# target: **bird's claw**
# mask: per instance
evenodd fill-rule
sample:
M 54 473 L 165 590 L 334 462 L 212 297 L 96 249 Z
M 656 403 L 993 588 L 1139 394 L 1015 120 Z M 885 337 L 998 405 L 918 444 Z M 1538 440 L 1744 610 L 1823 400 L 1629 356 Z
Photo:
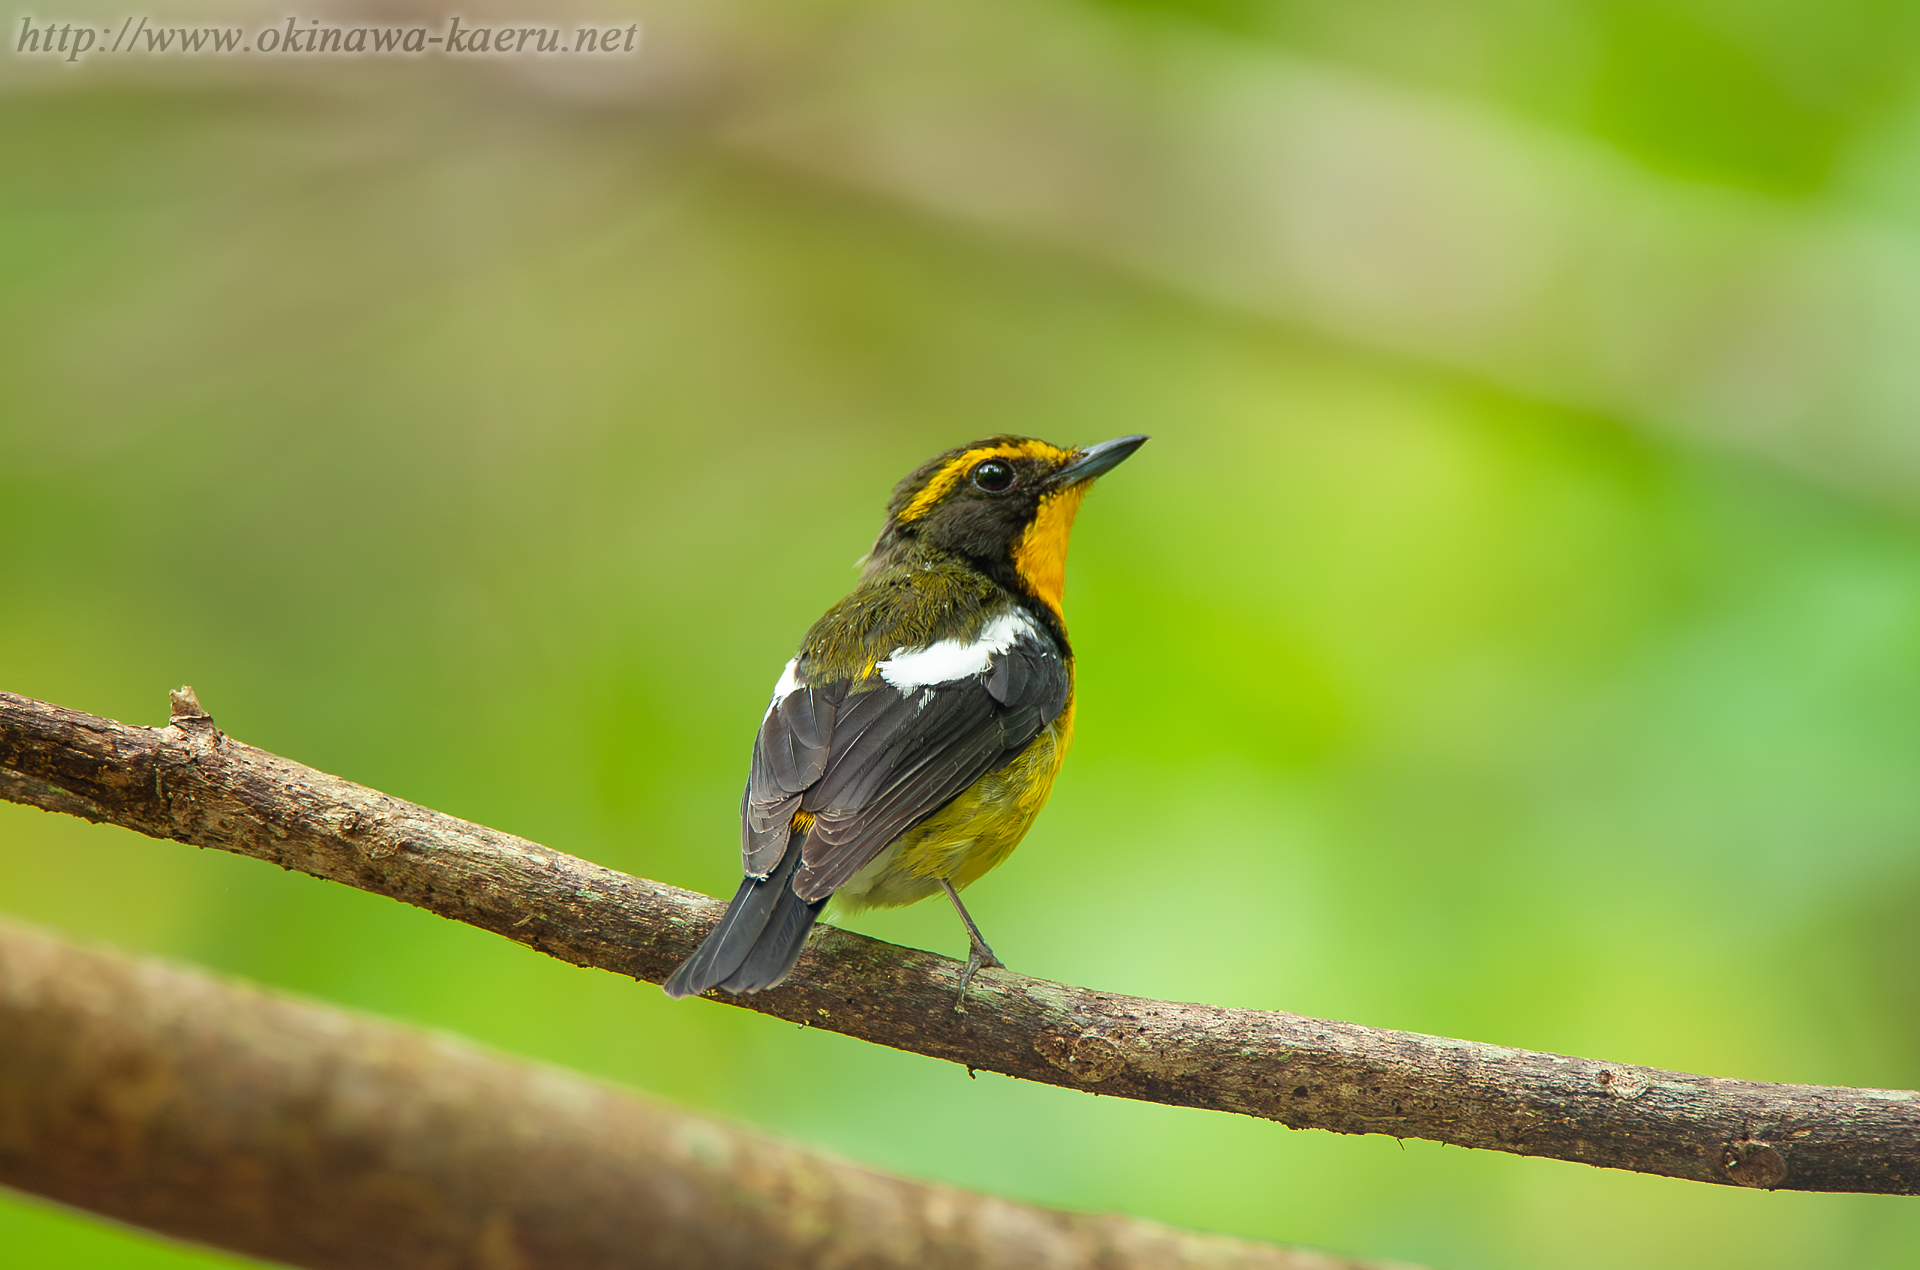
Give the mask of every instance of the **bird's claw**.
M 960 976 L 959 991 L 955 1007 L 956 1013 L 965 1013 L 965 998 L 967 989 L 975 975 L 981 968 L 1004 968 L 1004 965 L 985 941 L 950 881 L 941 878 L 938 883 L 946 893 L 961 919 L 968 933 L 970 948 L 968 961 Z
M 965 1000 L 967 990 L 978 971 L 984 968 L 1005 968 L 1004 963 L 992 952 L 991 948 L 982 943 L 971 947 L 968 960 L 959 977 L 959 989 L 955 1007 L 956 1013 L 966 1013 Z

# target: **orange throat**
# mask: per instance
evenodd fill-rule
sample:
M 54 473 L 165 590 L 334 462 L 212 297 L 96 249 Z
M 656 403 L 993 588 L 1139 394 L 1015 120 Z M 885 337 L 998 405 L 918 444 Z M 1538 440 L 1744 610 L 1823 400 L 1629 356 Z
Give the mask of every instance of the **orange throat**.
M 1037 513 L 1012 554 L 1016 570 L 1027 585 L 1064 624 L 1062 604 L 1064 595 L 1065 566 L 1072 526 L 1088 487 L 1087 483 L 1080 483 L 1048 495 L 1042 499 Z

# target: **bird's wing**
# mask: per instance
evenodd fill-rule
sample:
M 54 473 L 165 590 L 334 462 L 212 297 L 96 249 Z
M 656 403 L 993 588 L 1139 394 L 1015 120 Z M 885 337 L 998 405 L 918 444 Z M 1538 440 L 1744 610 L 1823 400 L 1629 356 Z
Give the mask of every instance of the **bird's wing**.
M 758 734 L 743 802 L 743 859 L 747 873 L 762 877 L 779 861 L 795 814 L 814 816 L 793 888 L 805 900 L 821 899 L 844 884 L 899 834 L 930 816 L 984 775 L 1017 754 L 1060 713 L 1070 689 L 1070 673 L 1053 639 L 1016 609 L 992 620 L 973 641 L 945 640 L 918 649 L 897 650 L 862 678 L 809 682 L 803 658 L 789 665 Z

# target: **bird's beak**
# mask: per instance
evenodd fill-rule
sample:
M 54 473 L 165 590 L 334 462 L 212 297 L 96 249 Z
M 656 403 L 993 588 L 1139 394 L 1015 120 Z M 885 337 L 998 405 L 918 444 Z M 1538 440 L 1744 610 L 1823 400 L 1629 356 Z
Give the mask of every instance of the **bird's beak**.
M 1149 439 L 1147 435 L 1133 435 L 1100 443 L 1077 451 L 1065 466 L 1056 471 L 1048 483 L 1055 488 L 1063 488 L 1092 480 L 1116 466 L 1127 458 Z

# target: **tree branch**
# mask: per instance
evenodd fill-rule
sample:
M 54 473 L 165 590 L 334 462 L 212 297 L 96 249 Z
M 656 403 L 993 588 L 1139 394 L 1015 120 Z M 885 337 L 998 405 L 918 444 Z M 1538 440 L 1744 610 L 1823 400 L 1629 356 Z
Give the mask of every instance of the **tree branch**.
M 1366 1270 L 1362 1263 L 1169 1228 L 1128 1217 L 1064 1213 L 886 1176 L 653 1103 L 564 1072 L 500 1057 L 459 1041 L 0 926 L 0 1182 L 176 1236 L 316 1270 L 676 1270 L 691 1266 L 752 1270 L 825 1265 L 887 1270 L 1086 1266 L 1125 1270 L 1204 1266 L 1230 1270 Z
M 1898 1091 L 1757 1083 L 1628 1066 L 1270 1012 L 1138 999 L 987 970 L 974 983 L 967 1014 L 953 1011 L 956 964 L 947 959 L 830 928 L 816 938 L 786 986 L 755 996 L 716 999 L 792 1021 L 1018 1078 L 1154 1102 L 1227 1111 L 1343 1133 L 1383 1133 L 1715 1183 L 1786 1189 L 1913 1194 L 1920 1183 L 1920 1094 Z M 627 876 L 315 771 L 225 737 L 184 689 L 165 729 L 136 728 L 11 694 L 0 694 L 0 768 L 14 774 L 3 796 L 189 843 L 245 854 L 378 893 L 499 933 L 567 961 L 657 982 L 693 949 L 723 905 L 687 891 Z

